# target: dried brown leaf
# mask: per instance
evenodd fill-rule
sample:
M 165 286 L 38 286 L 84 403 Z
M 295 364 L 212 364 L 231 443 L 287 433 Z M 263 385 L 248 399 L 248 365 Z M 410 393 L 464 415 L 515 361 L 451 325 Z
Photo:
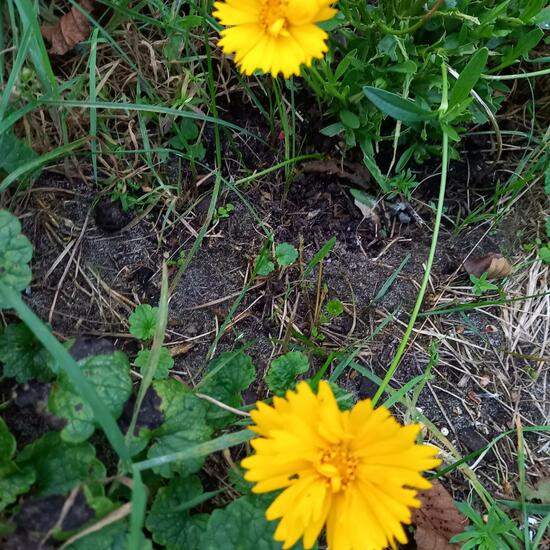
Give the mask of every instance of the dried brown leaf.
M 505 277 L 512 272 L 512 266 L 505 257 L 497 253 L 490 253 L 485 255 L 471 258 L 468 258 L 464 263 L 464 267 L 468 274 L 480 277 L 487 271 L 487 279 L 496 279 Z
M 87 18 L 80 10 L 73 6 L 69 12 L 61 17 L 55 25 L 42 25 L 41 30 L 43 37 L 51 43 L 50 52 L 57 55 L 63 55 L 69 51 L 77 44 L 83 41 L 89 36 L 90 30 L 90 26 Z M 81 0 L 80 5 L 84 10 L 91 12 L 94 6 L 94 0 Z
M 451 496 L 439 481 L 435 480 L 429 490 L 419 491 L 418 498 L 422 503 L 422 507 L 413 511 L 413 523 L 417 526 L 414 535 L 418 550 L 458 550 L 461 546 L 448 542 L 452 537 L 462 532 L 468 523 L 466 518 L 456 507 Z

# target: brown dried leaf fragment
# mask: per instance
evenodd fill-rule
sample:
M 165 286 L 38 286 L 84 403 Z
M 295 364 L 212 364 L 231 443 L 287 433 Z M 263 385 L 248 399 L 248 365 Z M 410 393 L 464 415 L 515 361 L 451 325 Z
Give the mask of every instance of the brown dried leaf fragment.
M 89 37 L 90 27 L 87 17 L 79 10 L 73 6 L 69 12 L 61 17 L 55 25 L 42 25 L 41 30 L 43 37 L 51 43 L 50 52 L 56 55 L 63 55 L 69 51 L 77 44 Z M 93 10 L 94 4 L 94 0 L 81 0 L 80 4 L 83 9 L 89 12 Z
M 418 492 L 418 497 L 422 503 L 422 508 L 413 510 L 413 522 L 416 526 L 414 537 L 417 544 L 417 550 L 458 550 L 461 546 L 448 542 L 452 537 L 463 532 L 468 523 L 467 519 L 456 507 L 451 496 L 439 481 L 434 480 L 431 489 Z
M 512 266 L 505 257 L 497 253 L 490 253 L 485 255 L 467 259 L 464 263 L 464 267 L 469 275 L 473 275 L 477 277 L 481 277 L 487 271 L 487 279 L 496 279 L 508 276 L 512 271 Z

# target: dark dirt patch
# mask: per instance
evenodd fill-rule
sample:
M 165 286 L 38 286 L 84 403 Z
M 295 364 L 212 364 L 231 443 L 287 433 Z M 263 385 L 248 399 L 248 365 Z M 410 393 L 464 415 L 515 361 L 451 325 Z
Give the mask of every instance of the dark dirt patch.
M 287 194 L 277 175 L 244 192 L 255 213 L 231 192 L 222 197 L 220 204 L 230 201 L 236 206 L 235 213 L 213 225 L 171 298 L 167 342 L 176 359 L 173 373 L 192 386 L 198 382 L 208 362 L 207 354 L 235 299 L 248 281 L 255 260 L 270 231 L 276 243 L 290 242 L 300 250 L 305 263 L 333 236 L 338 242 L 323 265 L 322 286 L 318 287 L 317 268 L 307 282 L 302 280 L 299 265 L 257 281 L 235 312 L 232 323 L 217 345 L 216 354 L 246 342 L 259 374 L 258 383 L 244 396 L 249 404 L 268 395 L 261 381 L 271 359 L 279 353 L 291 320 L 295 329 L 311 340 L 317 289 L 321 288 L 326 299 L 339 298 L 345 306 L 345 314 L 320 328 L 326 339 L 314 341 L 321 353 L 312 355 L 313 370 L 319 368 L 328 352 L 362 346 L 357 362 L 382 378 L 398 347 L 417 294 L 431 240 L 433 187 L 428 184 L 408 207 L 415 211 L 404 224 L 390 202 L 379 205 L 380 224 L 365 220 L 349 194 L 349 183 L 336 175 L 299 173 Z M 94 213 L 95 193 L 82 183 L 70 183 L 59 176 L 45 175 L 28 196 L 22 218 L 24 229 L 36 248 L 33 263 L 34 282 L 27 300 L 42 319 L 50 319 L 55 332 L 60 337 L 102 338 L 132 355 L 138 351 L 128 332 L 127 318 L 139 302 L 156 303 L 159 293 L 159 269 L 163 259 L 189 253 L 204 216 L 206 201 L 202 200 L 183 222 L 159 206 L 133 226 L 137 213 L 122 215 L 102 201 Z M 501 367 L 495 350 L 505 342 L 483 331 L 489 322 L 484 313 L 468 313 L 425 319 L 391 385 L 396 389 L 427 369 L 429 342 L 440 341 L 440 360 L 433 370 L 434 377 L 420 395 L 417 407 L 463 453 L 471 452 L 510 426 L 516 410 L 521 412 L 527 424 L 542 421 L 531 406 L 532 394 L 521 394 L 516 404 L 500 389 L 505 382 L 496 374 Z M 485 235 L 482 227 L 457 236 L 443 228 L 424 310 L 436 304 L 448 282 L 463 289 L 457 300 L 471 300 L 466 276 L 452 276 L 473 247 L 479 255 L 511 247 L 499 234 Z M 350 368 L 338 381 L 360 399 L 374 395 L 377 386 Z M 468 204 L 455 190 L 464 185 L 465 164 L 456 163 L 451 171 L 449 212 L 464 211 Z M 493 455 L 487 457 L 482 475 L 488 480 L 498 479 L 503 464 L 512 477 L 516 467 L 512 446 L 497 465 Z M 247 162 L 270 165 L 272 149 L 248 152 Z M 396 319 L 366 346 L 364 342 L 388 314 Z M 387 280 L 406 259 L 403 269 L 383 295 L 373 302 Z M 460 358 L 464 341 L 475 350 L 464 368 Z M 491 383 L 480 388 L 479 379 L 489 371 Z M 455 479 L 455 496 L 463 495 L 464 487 Z M 229 164 L 239 162 L 227 148 Z M 496 492 L 502 492 L 500 485 L 490 481 Z M 120 423 L 128 423 L 129 408 Z M 542 448 L 539 439 L 533 447 Z

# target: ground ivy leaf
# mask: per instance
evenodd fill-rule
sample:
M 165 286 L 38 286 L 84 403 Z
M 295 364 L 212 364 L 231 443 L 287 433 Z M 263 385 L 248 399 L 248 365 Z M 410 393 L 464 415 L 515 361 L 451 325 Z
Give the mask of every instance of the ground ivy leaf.
M 204 381 L 201 385 L 201 392 L 210 396 L 230 406 L 237 408 L 244 404 L 240 393 L 248 388 L 255 378 L 255 370 L 251 358 L 242 351 L 223 353 L 210 363 Z M 212 404 L 208 404 L 208 419 L 210 424 L 219 430 L 234 421 L 235 415 Z
M 129 317 L 129 332 L 136 338 L 144 341 L 153 338 L 158 320 L 159 308 L 146 304 L 141 304 L 136 309 Z
M 0 280 L 3 284 L 17 292 L 23 291 L 30 283 L 32 276 L 31 270 L 28 264 L 31 260 L 33 251 L 31 243 L 21 232 L 21 225 L 17 217 L 5 210 L 0 210 Z M 5 302 L 3 297 L 0 294 L 0 309 L 8 308 L 9 304 Z M 0 168 L 3 162 L 0 159 Z M 5 149 L 3 149 L 3 156 L 5 153 Z
M 168 377 L 170 371 L 174 365 L 174 360 L 170 354 L 169 350 L 161 346 L 159 359 L 157 367 L 155 370 L 154 379 L 164 379 Z M 134 361 L 135 365 L 143 371 L 147 365 L 150 355 L 150 350 L 141 350 Z
M 148 453 L 148 458 L 153 458 L 185 449 L 188 445 L 206 441 L 210 438 L 212 431 L 206 420 L 206 407 L 203 401 L 194 396 L 184 385 L 174 379 L 154 381 L 152 386 L 154 390 L 161 399 L 160 411 L 164 414 L 164 423 L 152 432 L 154 442 Z M 154 468 L 154 472 L 165 477 L 171 477 L 176 472 L 183 476 L 197 472 L 203 465 L 204 457 L 171 463 Z
M 124 404 L 130 396 L 132 391 L 132 383 L 129 371 L 129 364 L 126 355 L 120 352 L 116 352 L 110 355 L 101 355 L 89 358 L 80 362 L 82 372 L 93 387 L 109 411 L 117 419 L 122 412 Z M 61 373 L 51 392 L 48 403 L 49 410 L 57 416 L 66 419 L 67 423 L 61 432 L 61 437 L 66 441 L 78 443 L 85 440 L 92 435 L 97 424 L 92 409 L 73 388 L 72 384 L 65 373 Z
M 58 432 L 49 432 L 23 449 L 17 458 L 17 465 L 23 468 L 31 466 L 36 470 L 36 479 L 40 495 L 57 494 L 64 494 L 80 483 L 103 479 L 106 474 L 105 467 L 95 456 L 95 450 L 93 446 L 86 442 L 75 445 L 63 441 Z
M 280 266 L 289 266 L 293 264 L 297 259 L 299 255 L 298 250 L 292 245 L 288 243 L 282 243 L 277 245 L 275 251 L 275 255 L 277 262 Z
M 265 517 L 265 511 L 270 502 L 265 496 L 252 495 L 242 497 L 222 509 L 214 510 L 208 522 L 206 531 L 199 550 L 248 550 L 252 548 L 256 550 L 282 550 L 282 543 L 272 540 L 278 522 L 268 522 Z M 292 548 L 302 548 L 301 544 Z
M 35 473 L 33 469 L 29 467 L 25 468 L 20 468 L 11 460 L 16 450 L 16 440 L 9 430 L 4 420 L 0 417 L 0 512 L 15 501 L 18 495 L 27 492 L 35 481 Z
M 41 381 L 49 381 L 52 377 L 52 371 L 47 367 L 49 355 L 41 345 L 27 326 L 22 323 L 17 324 L 9 324 L 0 334 L 0 362 L 4 363 L 3 372 L 3 376 L 15 378 L 18 383 L 26 383 L 31 379 L 35 378 Z
M 76 541 L 68 546 L 66 550 L 101 550 L 105 549 L 112 550 L 127 550 L 128 524 L 127 520 L 120 520 L 88 535 Z M 141 541 L 139 546 L 136 550 L 152 550 L 152 543 L 141 534 Z
M 309 370 L 309 361 L 307 355 L 298 351 L 291 351 L 273 360 L 269 369 L 265 380 L 268 388 L 276 395 L 280 396 L 284 395 L 287 390 L 295 386 L 297 377 Z
M 200 540 L 204 532 L 209 517 L 204 514 L 191 515 L 188 510 L 183 510 L 182 506 L 198 497 L 204 492 L 199 479 L 195 476 L 184 478 L 177 477 L 171 480 L 168 486 L 162 488 L 158 491 L 145 524 L 147 529 L 152 533 L 154 542 L 164 546 L 169 550 L 181 550 L 198 549 Z
M 0 512 L 15 501 L 18 495 L 27 493 L 35 481 L 36 477 L 35 470 L 31 467 L 18 468 L 14 463 L 10 469 L 4 463 L 0 477 Z

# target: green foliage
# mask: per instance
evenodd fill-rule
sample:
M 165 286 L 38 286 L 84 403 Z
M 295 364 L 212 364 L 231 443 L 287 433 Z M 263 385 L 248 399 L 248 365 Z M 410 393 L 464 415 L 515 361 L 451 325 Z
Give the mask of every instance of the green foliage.
M 100 550 L 104 549 L 113 550 L 127 550 L 128 524 L 127 520 L 120 520 L 108 525 L 97 531 L 95 531 L 69 545 L 66 550 Z M 140 546 L 135 550 L 152 550 L 152 543 L 141 534 L 140 537 Z
M 291 351 L 273 360 L 266 376 L 265 381 L 268 388 L 276 395 L 281 396 L 285 394 L 287 390 L 291 389 L 296 385 L 297 377 L 305 373 L 309 370 L 309 361 L 307 355 L 298 351 Z
M 332 317 L 337 317 L 343 314 L 344 310 L 344 307 L 342 303 L 339 299 L 330 299 L 326 304 L 325 309 L 327 314 Z
M 274 541 L 273 536 L 276 526 L 276 522 L 268 522 L 265 518 L 265 509 L 269 502 L 267 498 L 254 495 L 241 497 L 223 509 L 215 510 L 210 517 L 200 550 L 281 550 L 281 543 Z
M 65 442 L 57 432 L 49 432 L 23 449 L 17 458 L 17 464 L 21 467 L 32 467 L 36 472 L 36 483 L 40 495 L 59 494 L 64 494 L 83 482 L 103 479 L 106 474 L 104 465 L 95 456 L 95 449 L 91 444 L 84 442 L 76 445 Z
M 482 295 L 487 292 L 492 291 L 498 291 L 499 287 L 493 283 L 492 283 L 487 280 L 488 275 L 487 271 L 479 277 L 472 274 L 470 276 L 470 280 L 473 284 L 472 291 L 474 295 L 478 296 Z
M 159 360 L 155 370 L 154 379 L 164 379 L 168 377 L 170 371 L 174 365 L 174 360 L 170 354 L 169 350 L 161 346 Z M 150 350 L 141 350 L 134 361 L 135 365 L 143 371 L 147 365 L 150 355 Z
M 4 133 L 0 133 L 0 151 L 2 151 L 2 155 L 0 155 L 0 172 L 8 174 L 30 162 L 36 160 L 38 157 L 37 153 L 23 141 L 19 139 L 10 131 Z M 0 220 L 0 225 L 4 224 Z M 0 235 L 0 243 L 2 238 Z
M 110 355 L 102 355 L 93 357 L 80 362 L 81 370 L 102 400 L 105 406 L 115 419 L 120 416 L 124 404 L 130 396 L 132 391 L 132 383 L 129 372 L 129 365 L 127 357 L 118 351 Z M 49 397 L 48 407 L 53 414 L 66 420 L 66 424 L 61 432 L 62 439 L 69 442 L 79 443 L 89 438 L 95 430 L 97 423 L 91 408 L 73 387 L 66 374 L 61 373 Z
M 292 265 L 297 259 L 299 255 L 297 249 L 292 245 L 288 243 L 281 243 L 276 246 L 275 253 L 275 258 L 279 266 L 284 267 Z
M 224 219 L 229 218 L 229 216 L 235 211 L 235 207 L 232 203 L 228 203 L 224 206 L 222 206 L 218 208 L 216 213 L 216 217 L 220 219 Z
M 513 64 L 530 53 L 543 36 L 535 17 L 525 17 L 521 2 L 490 2 L 463 0 L 444 3 L 428 14 L 433 5 L 405 0 L 390 2 L 366 3 L 360 0 L 342 0 L 338 5 L 340 13 L 331 23 L 331 48 L 329 54 L 311 69 L 304 72 L 305 80 L 322 102 L 328 121 L 322 133 L 329 136 L 339 135 L 348 147 L 359 145 L 372 151 L 375 144 L 388 139 L 388 133 L 396 126 L 385 124 L 386 116 L 401 121 L 403 126 L 392 135 L 402 148 L 409 151 L 407 161 L 421 162 L 440 142 L 441 130 L 439 120 L 443 86 L 442 61 L 449 67 L 450 96 L 444 118 L 445 126 L 487 122 L 488 116 L 469 94 L 474 89 L 495 113 L 511 88 L 501 82 L 484 78 L 482 74 L 491 73 Z M 461 75 L 456 80 L 450 73 Z
M 150 447 L 147 454 L 148 458 L 154 458 L 182 450 L 189 445 L 205 441 L 211 437 L 212 429 L 207 422 L 207 414 L 206 405 L 177 380 L 170 379 L 153 381 L 152 388 L 161 401 L 159 409 L 163 415 L 163 422 L 161 426 L 153 430 L 151 434 L 153 443 Z M 200 470 L 204 461 L 202 457 L 174 462 L 157 467 L 153 470 L 163 477 L 170 478 L 176 473 L 182 476 L 186 476 Z
M 243 405 L 241 392 L 247 389 L 254 380 L 256 373 L 255 368 L 250 357 L 242 351 L 235 351 L 223 353 L 210 363 L 206 374 L 200 386 L 200 391 L 232 407 L 237 408 Z M 211 425 L 219 429 L 228 425 L 234 421 L 235 415 L 212 404 L 208 404 L 208 420 Z
M 208 521 L 208 514 L 190 514 L 190 508 L 198 504 L 204 491 L 198 477 L 190 477 L 184 478 L 176 477 L 171 480 L 167 486 L 160 489 L 157 493 L 146 521 L 146 528 L 152 533 L 154 541 L 170 550 L 181 550 L 198 549 L 200 539 Z
M 145 341 L 153 338 L 158 320 L 159 309 L 148 304 L 140 304 L 133 313 L 129 316 L 130 332 L 135 338 Z
M 461 550 L 469 550 L 473 549 L 484 550 L 514 550 L 519 549 L 518 545 L 513 539 L 512 534 L 517 528 L 514 522 L 505 516 L 494 506 L 490 511 L 486 520 L 466 502 L 456 504 L 459 510 L 473 523 L 466 528 L 464 532 L 453 537 L 450 542 L 453 543 L 461 543 Z
M 257 260 L 257 274 L 261 276 L 269 276 L 275 269 L 276 263 L 281 268 L 288 267 L 295 263 L 299 255 L 297 249 L 289 243 L 281 243 L 276 246 L 274 258 L 270 259 L 270 257 L 265 250 Z
M 49 381 L 52 377 L 52 373 L 48 366 L 49 362 L 49 356 L 27 326 L 22 323 L 8 325 L 0 334 L 0 361 L 4 364 L 3 369 L 3 376 L 15 378 L 18 383 L 25 383 L 32 379 L 37 379 L 41 381 Z
M 30 283 L 32 275 L 29 265 L 32 257 L 32 246 L 30 242 L 21 232 L 21 225 L 18 219 L 10 213 L 4 210 L 0 210 L 0 281 L 9 288 L 19 292 L 24 290 Z M 0 309 L 5 309 L 7 305 L 0 294 Z M 1 147 L 2 138 L 0 135 L 0 151 L 3 151 L 2 155 L 9 150 Z
M 3 420 L 0 416 L 0 512 L 15 501 L 18 495 L 27 492 L 35 480 L 35 473 L 33 469 L 29 467 L 25 467 L 21 468 L 12 460 L 16 450 L 16 441 Z

